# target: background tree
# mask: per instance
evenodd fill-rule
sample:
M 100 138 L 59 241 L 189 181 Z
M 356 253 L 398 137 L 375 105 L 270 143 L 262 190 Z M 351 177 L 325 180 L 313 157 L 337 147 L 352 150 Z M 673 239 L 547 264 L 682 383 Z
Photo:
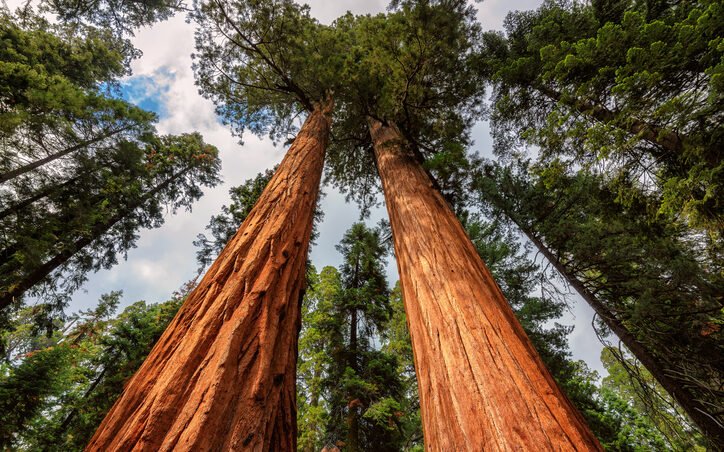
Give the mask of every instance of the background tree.
M 505 35 L 493 32 L 487 33 L 484 40 L 484 69 L 495 83 L 493 125 L 500 153 L 504 154 L 521 141 L 541 147 L 540 162 L 563 160 L 573 167 L 604 175 L 624 200 L 631 189 L 656 193 L 657 205 L 653 212 L 707 231 L 720 239 L 722 227 L 721 183 L 722 165 L 718 150 L 722 147 L 722 92 L 720 83 L 724 60 L 721 46 L 724 18 L 720 2 L 706 0 L 681 3 L 634 1 L 623 1 L 586 3 L 547 1 L 538 10 L 510 13 L 507 18 Z
M 387 249 L 382 242 L 379 229 L 369 229 L 362 223 L 355 223 L 344 235 L 337 249 L 342 255 L 343 262 L 340 268 L 341 289 L 334 307 L 334 329 L 327 333 L 337 340 L 328 348 L 333 364 L 328 371 L 326 384 L 332 386 L 329 391 L 331 413 L 327 429 L 330 440 L 342 440 L 348 450 L 388 450 L 395 449 L 399 440 L 395 426 L 396 413 L 400 408 L 400 384 L 394 359 L 372 346 L 390 315 L 388 286 L 385 275 L 385 269 Z
M 641 211 L 647 208 L 647 199 L 643 197 L 624 206 L 615 202 L 609 188 L 595 176 L 567 173 L 564 166 L 549 166 L 536 175 L 527 173 L 525 166 L 517 172 L 513 169 L 488 166 L 475 182 L 482 194 L 481 203 L 514 223 L 530 239 L 562 277 L 591 305 L 605 325 L 612 330 L 649 370 L 659 383 L 678 401 L 693 420 L 714 440 L 719 433 L 721 399 L 717 389 L 721 383 L 721 303 L 720 296 L 722 284 L 720 273 L 700 252 L 695 241 L 687 241 L 687 229 L 663 219 L 655 223 L 642 218 Z
M 382 351 L 394 357 L 397 362 L 397 370 L 402 388 L 402 396 L 399 400 L 399 415 L 397 421 L 397 427 L 400 432 L 401 439 L 399 443 L 399 449 L 406 451 L 424 451 L 424 442 L 418 388 L 414 364 L 412 345 L 402 298 L 402 292 L 398 282 L 390 293 L 390 301 L 391 315 L 382 332 Z
M 96 308 L 70 317 L 49 342 L 40 347 L 29 345 L 33 349 L 26 358 L 18 357 L 6 365 L 0 378 L 0 403 L 4 407 L 8 422 L 2 425 L 2 446 L 26 450 L 82 450 L 109 408 L 120 394 L 125 384 L 139 366 L 178 309 L 182 300 L 180 296 L 167 302 L 158 304 L 134 303 L 117 316 L 113 314 L 120 299 L 120 291 L 103 296 Z M 31 344 L 36 339 L 31 335 L 26 338 Z
M 0 130 L 0 171 L 2 208 L 0 216 L 0 328 L 8 327 L 8 309 L 20 309 L 24 293 L 39 298 L 40 303 L 33 311 L 33 319 L 40 330 L 52 331 L 55 317 L 61 316 L 69 295 L 83 283 L 89 271 L 109 267 L 116 263 L 118 255 L 133 247 L 140 228 L 159 226 L 163 220 L 163 208 L 187 207 L 201 196 L 201 187 L 218 184 L 219 163 L 216 149 L 205 144 L 200 135 L 158 136 L 153 129 L 154 115 L 117 98 L 117 80 L 128 73 L 129 56 L 125 54 L 122 40 L 106 31 L 82 25 L 50 24 L 27 7 L 12 15 L 4 9 L 0 15 L 0 26 L 3 32 L 0 84 L 0 96 L 4 105 Z
M 300 352 L 298 396 L 300 413 L 300 447 L 306 450 L 318 450 L 327 445 L 340 446 L 350 450 L 398 450 L 403 447 L 403 428 L 408 414 L 401 410 L 409 404 L 406 399 L 396 357 L 380 347 L 390 318 L 391 308 L 384 268 L 387 250 L 381 240 L 380 229 L 367 227 L 362 223 L 355 223 L 345 234 L 338 248 L 343 257 L 341 268 L 326 267 L 318 274 L 312 268 L 310 273 L 312 284 L 304 302 L 303 330 L 300 339 Z
M 621 347 L 606 346 L 602 351 L 601 359 L 608 374 L 602 381 L 602 392 L 606 393 L 609 398 L 614 397 L 625 402 L 628 406 L 641 413 L 661 434 L 673 450 L 705 450 L 705 440 L 671 396 L 662 388 L 640 362 Z
M 42 4 L 45 9 L 57 15 L 60 20 L 67 23 L 76 24 L 86 22 L 98 27 L 111 30 L 119 36 L 128 35 L 133 35 L 136 29 L 162 21 L 181 11 L 189 11 L 187 4 L 184 0 L 149 0 L 140 2 L 132 0 L 42 0 Z
M 3 250 L 0 302 L 2 308 L 18 302 L 22 294 L 31 289 L 31 294 L 41 296 L 46 305 L 48 320 L 61 312 L 69 294 L 83 283 L 88 271 L 108 268 L 117 262 L 117 254 L 125 252 L 133 246 L 140 228 L 159 226 L 163 220 L 163 206 L 172 208 L 187 207 L 202 195 L 200 185 L 213 186 L 218 182 L 219 163 L 216 148 L 204 143 L 200 135 L 190 134 L 181 136 L 147 137 L 144 143 L 122 142 L 115 154 L 124 165 L 98 167 L 94 184 L 63 189 L 44 199 L 40 206 L 32 205 L 11 215 L 2 222 L 5 246 Z

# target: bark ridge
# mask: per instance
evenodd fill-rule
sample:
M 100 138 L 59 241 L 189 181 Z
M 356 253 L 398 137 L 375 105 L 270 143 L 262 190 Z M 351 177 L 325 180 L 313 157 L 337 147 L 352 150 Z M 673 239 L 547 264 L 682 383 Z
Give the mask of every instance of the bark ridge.
M 398 128 L 393 123 L 385 124 L 370 118 L 369 125 L 393 233 L 395 251 L 411 337 L 418 380 L 426 449 L 438 451 L 463 450 L 603 450 L 583 419 L 555 383 L 515 317 L 512 310 L 457 219 L 405 142 Z

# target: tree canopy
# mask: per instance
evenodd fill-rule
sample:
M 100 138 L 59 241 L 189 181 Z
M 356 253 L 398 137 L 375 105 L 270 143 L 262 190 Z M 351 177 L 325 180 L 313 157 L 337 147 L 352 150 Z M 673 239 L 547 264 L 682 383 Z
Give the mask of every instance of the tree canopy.
M 721 45 L 724 19 L 721 3 L 716 1 L 662 2 L 624 0 L 586 4 L 562 1 L 547 1 L 537 10 L 510 13 L 506 19 L 506 33 L 489 32 L 483 39 L 484 70 L 494 83 L 495 110 L 492 116 L 498 151 L 501 155 L 510 153 L 518 143 L 524 142 L 540 147 L 540 161 L 548 163 L 557 160 L 604 175 L 621 193 L 623 200 L 632 189 L 649 192 L 658 202 L 653 213 L 686 223 L 719 236 L 722 228 L 721 184 L 722 176 L 722 92 L 721 85 L 724 56 Z

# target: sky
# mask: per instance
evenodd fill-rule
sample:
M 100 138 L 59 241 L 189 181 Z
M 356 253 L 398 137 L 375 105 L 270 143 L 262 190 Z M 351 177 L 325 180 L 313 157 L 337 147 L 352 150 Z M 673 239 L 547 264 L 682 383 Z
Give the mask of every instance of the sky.
M 123 289 L 124 295 L 121 308 L 139 300 L 161 302 L 170 298 L 172 293 L 196 275 L 197 266 L 193 241 L 204 229 L 210 218 L 229 202 L 228 190 L 280 162 L 286 150 L 282 147 L 273 145 L 269 139 L 245 134 L 243 147 L 217 117 L 213 104 L 198 94 L 191 68 L 191 55 L 194 49 L 193 25 L 186 22 L 182 14 L 163 22 L 139 30 L 133 40 L 134 45 L 143 52 L 143 56 L 132 63 L 132 75 L 124 80 L 124 94 L 130 101 L 159 115 L 158 131 L 163 134 L 175 134 L 197 131 L 220 150 L 223 183 L 214 188 L 204 190 L 204 196 L 194 204 L 191 211 L 168 212 L 163 227 L 141 231 L 137 246 L 113 268 L 92 274 L 83 288 L 75 294 L 67 312 L 94 307 L 101 294 Z M 320 203 L 326 217 L 318 227 L 320 235 L 309 257 L 318 270 L 327 265 L 338 266 L 342 258 L 335 248 L 348 228 L 360 218 L 357 205 L 346 203 L 343 195 L 327 185 Z M 581 299 L 572 297 L 570 309 L 559 322 L 575 326 L 569 340 L 574 358 L 584 360 L 593 369 L 605 374 L 599 358 L 602 347 L 591 328 L 593 313 Z M 323 23 L 329 23 L 349 10 L 356 14 L 384 12 L 388 1 L 378 0 L 310 0 L 311 14 Z M 486 0 L 477 4 L 478 18 L 484 29 L 501 29 L 507 11 L 534 9 L 540 0 Z M 471 151 L 490 157 L 492 144 L 487 123 L 481 121 L 473 129 L 474 144 Z M 383 205 L 372 211 L 368 224 L 375 224 L 387 215 Z M 391 285 L 398 279 L 396 264 L 390 259 L 387 272 Z M 26 0 L 7 0 L 8 6 L 13 9 Z

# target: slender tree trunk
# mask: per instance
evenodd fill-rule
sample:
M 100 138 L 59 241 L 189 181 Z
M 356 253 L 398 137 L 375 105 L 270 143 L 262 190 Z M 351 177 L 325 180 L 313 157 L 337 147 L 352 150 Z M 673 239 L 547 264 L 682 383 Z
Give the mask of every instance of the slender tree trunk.
M 628 124 L 623 128 L 628 132 L 635 135 L 640 134 L 643 139 L 652 143 L 657 144 L 677 158 L 680 157 L 683 150 L 683 143 L 679 135 L 673 132 L 663 130 L 659 127 L 634 118 L 628 118 Z M 604 106 L 580 99 L 573 101 L 564 100 L 561 93 L 544 85 L 536 85 L 536 89 L 549 98 L 558 102 L 563 102 L 577 111 L 593 118 L 601 122 L 608 123 L 615 119 L 615 113 Z M 622 127 L 621 123 L 616 126 Z
M 184 304 L 97 430 L 86 450 L 111 451 L 142 450 L 156 451 L 255 450 L 296 450 L 296 396 L 295 391 L 297 344 L 300 321 L 300 305 L 305 279 L 306 258 L 330 125 L 331 102 L 316 107 L 306 121 L 278 169 L 249 215 Z
M 75 418 L 78 412 L 77 406 L 70 411 L 63 421 L 55 430 L 54 438 L 58 439 L 62 437 L 62 435 L 66 433 L 71 423 Z M 100 383 L 104 378 L 108 368 L 104 367 L 100 374 L 98 375 L 84 393 L 82 399 L 83 400 L 87 400 L 95 389 Z
M 352 452 L 356 452 L 360 450 L 358 409 L 360 401 L 354 398 L 348 401 L 348 429 L 347 442 L 345 449 Z M 349 362 L 348 364 L 358 375 L 359 371 L 357 363 L 358 357 L 358 313 L 357 304 L 356 302 L 350 314 L 350 345 Z M 359 289 L 359 254 L 355 258 L 355 263 L 353 279 L 353 289 Z
M 132 126 L 126 126 L 116 130 L 103 133 L 89 140 L 84 141 L 80 143 L 48 156 L 22 166 L 14 170 L 9 171 L 0 175 L 0 183 L 3 183 L 9 180 L 24 174 L 46 164 L 56 160 L 83 148 L 101 141 L 112 136 L 132 128 Z
M 96 224 L 88 234 L 71 243 L 50 259 L 19 280 L 13 281 L 9 287 L 0 287 L 0 310 L 5 308 L 29 289 L 40 282 L 55 270 L 64 264 L 83 248 L 91 244 L 117 223 L 127 216 L 134 210 L 147 202 L 173 182 L 183 176 L 192 169 L 189 167 L 163 182 L 145 194 L 141 200 L 133 205 L 123 209 L 103 222 Z
M 358 400 L 353 399 L 348 401 L 348 417 L 347 421 L 349 430 L 348 431 L 346 449 L 352 452 L 357 452 L 359 449 L 359 435 Z M 358 321 L 357 309 L 355 308 L 351 311 L 350 322 L 350 360 L 349 365 L 357 374 L 357 345 L 358 341 L 357 337 Z
M 316 410 L 319 405 L 320 397 L 320 391 L 318 382 L 321 378 L 321 371 L 316 366 L 312 372 L 311 382 L 315 382 L 309 386 L 311 394 L 310 395 L 310 401 L 309 405 Z M 320 436 L 320 426 L 315 422 L 309 422 L 309 431 L 314 433 L 314 437 L 317 438 Z M 304 452 L 315 452 L 313 441 L 312 444 L 307 444 L 304 448 Z
M 518 227 L 543 255 L 589 305 L 626 347 L 641 363 L 667 392 L 674 398 L 689 416 L 705 434 L 718 444 L 724 444 L 724 427 L 717 419 L 722 413 L 712 413 L 710 409 L 695 398 L 691 392 L 687 390 L 685 383 L 674 378 L 667 372 L 666 365 L 650 352 L 607 307 L 592 294 L 581 281 L 567 271 L 566 267 L 559 260 L 546 246 L 542 241 L 528 230 L 513 220 Z
M 54 185 L 50 185 L 38 191 L 32 195 L 20 201 L 1 211 L 0 212 L 0 220 L 1 220 L 8 216 L 19 212 L 35 202 L 46 197 L 64 187 L 71 185 L 85 175 L 87 173 L 82 173 L 60 184 Z
M 425 443 L 428 450 L 576 450 L 602 450 L 583 419 L 557 385 L 545 367 L 461 225 L 405 142 L 395 124 L 386 125 L 369 118 L 370 130 L 391 223 L 398 266 L 418 377 Z

